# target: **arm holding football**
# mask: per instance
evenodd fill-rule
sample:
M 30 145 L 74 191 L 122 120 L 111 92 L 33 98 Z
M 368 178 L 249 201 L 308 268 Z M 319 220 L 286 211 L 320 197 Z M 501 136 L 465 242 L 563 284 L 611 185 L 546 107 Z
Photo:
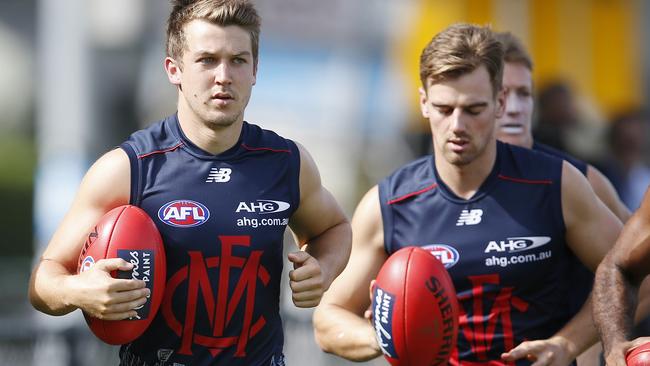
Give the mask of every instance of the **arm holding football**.
M 80 251 L 88 234 L 100 218 L 111 209 L 120 205 L 128 204 L 130 192 L 130 165 L 126 153 L 120 149 L 115 149 L 102 156 L 89 170 L 82 181 L 71 207 L 54 234 L 31 275 L 29 290 L 29 297 L 32 304 L 37 310 L 52 315 L 63 315 L 80 308 L 96 318 L 110 320 L 124 319 L 136 314 L 132 309 L 144 303 L 149 293 L 143 281 L 112 279 L 109 273 L 114 270 L 130 270 L 132 265 L 121 259 L 100 260 L 89 270 L 77 275 L 77 266 Z
M 370 307 L 370 298 L 368 294 L 370 283 L 376 276 L 387 257 L 383 244 L 383 227 L 381 219 L 378 190 L 375 185 L 364 197 L 358 206 L 352 220 L 353 238 L 352 251 L 348 265 L 343 272 L 333 283 L 314 313 L 314 328 L 317 342 L 324 351 L 355 361 L 364 361 L 380 356 L 381 352 L 377 342 L 374 329 L 368 319 L 364 319 L 364 312 Z

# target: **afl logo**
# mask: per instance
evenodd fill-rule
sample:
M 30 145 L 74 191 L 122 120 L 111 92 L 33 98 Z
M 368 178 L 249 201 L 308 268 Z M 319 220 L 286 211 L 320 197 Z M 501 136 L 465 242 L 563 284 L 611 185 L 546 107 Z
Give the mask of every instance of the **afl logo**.
M 210 214 L 206 206 L 198 202 L 189 200 L 176 200 L 163 205 L 158 212 L 158 218 L 163 222 L 171 226 L 178 227 L 192 227 L 201 225 L 209 219 Z
M 446 269 L 447 269 L 455 265 L 459 260 L 459 255 L 458 251 L 454 248 L 450 246 L 442 244 L 435 244 L 431 245 L 428 245 L 421 247 L 426 250 L 427 250 L 439 260 L 440 260 Z
M 92 256 L 88 256 L 86 257 L 85 257 L 79 269 L 79 273 L 84 272 L 90 269 L 95 263 L 94 259 Z

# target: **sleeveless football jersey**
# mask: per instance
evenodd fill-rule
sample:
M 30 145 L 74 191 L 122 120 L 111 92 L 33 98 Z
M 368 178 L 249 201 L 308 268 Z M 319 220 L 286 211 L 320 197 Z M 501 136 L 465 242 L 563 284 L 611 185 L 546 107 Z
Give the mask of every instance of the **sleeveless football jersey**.
M 283 365 L 283 333 L 279 311 L 280 282 L 283 265 L 283 236 L 290 217 L 299 205 L 299 151 L 293 142 L 245 121 L 238 142 L 230 149 L 218 155 L 208 154 L 188 140 L 181 130 L 177 117 L 173 115 L 133 134 L 121 147 L 128 154 L 131 165 L 131 203 L 144 209 L 154 220 L 164 240 L 167 263 L 167 280 L 163 302 L 149 329 L 137 340 L 121 348 L 120 357 L 123 365 Z
M 569 276 L 569 280 L 572 284 L 571 286 L 572 290 L 569 295 L 569 305 L 572 312 L 577 313 L 581 308 L 587 299 L 593 287 L 594 273 L 589 269 L 574 255 L 572 255 L 573 264 Z M 585 176 L 587 176 L 588 164 L 564 152 L 547 145 L 536 142 L 534 142 L 533 149 L 559 158 L 565 160 L 575 167 Z
M 559 158 L 565 160 L 578 169 L 583 175 L 587 175 L 588 164 L 585 162 L 572 156 L 567 153 L 547 145 L 537 142 L 533 142 L 533 150 L 539 151 Z
M 561 204 L 561 183 L 562 161 L 534 151 L 498 142 L 497 157 L 493 169 L 471 200 L 459 198 L 438 177 L 432 155 L 421 158 L 399 169 L 379 184 L 379 194 L 385 239 L 385 250 L 390 254 L 406 246 L 416 245 L 429 250 L 443 262 L 453 280 L 460 305 L 459 331 L 457 347 L 452 356 L 450 365 L 509 365 L 500 360 L 500 355 L 526 340 L 545 339 L 552 335 L 570 319 L 571 315 L 567 308 L 567 285 L 566 276 L 570 263 Z M 521 360 L 515 365 L 530 365 L 529 361 Z

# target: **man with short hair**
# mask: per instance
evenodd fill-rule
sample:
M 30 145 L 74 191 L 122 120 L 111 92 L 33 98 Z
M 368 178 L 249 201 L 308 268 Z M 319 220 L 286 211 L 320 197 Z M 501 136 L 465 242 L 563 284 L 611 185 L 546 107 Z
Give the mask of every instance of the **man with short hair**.
M 420 58 L 420 103 L 422 114 L 430 122 L 434 153 L 403 166 L 370 190 L 360 202 L 353 217 L 353 245 L 349 264 L 324 297 L 314 314 L 316 339 L 324 350 L 352 360 L 368 360 L 383 353 L 372 324 L 363 316 L 370 304 L 368 288 L 387 258 L 402 247 L 416 245 L 435 252 L 446 251 L 445 265 L 454 283 L 460 305 L 458 344 L 449 358 L 451 365 L 567 365 L 597 339 L 587 305 L 575 316 L 567 307 L 569 254 L 573 251 L 589 268 L 595 268 L 619 233 L 621 223 L 593 194 L 586 179 L 571 165 L 559 159 L 527 149 L 499 142 L 495 138 L 496 120 L 502 115 L 505 101 L 502 91 L 503 48 L 488 28 L 458 23 L 437 34 L 425 48 Z
M 508 143 L 543 152 L 564 160 L 570 163 L 586 176 L 592 188 L 600 200 L 624 223 L 631 216 L 629 211 L 618 195 L 612 183 L 595 167 L 566 153 L 544 144 L 534 141 L 532 130 L 532 120 L 534 104 L 532 75 L 533 69 L 532 59 L 521 41 L 510 32 L 499 32 L 494 34 L 503 46 L 504 54 L 503 88 L 506 100 L 505 110 L 502 116 L 497 119 L 497 139 Z M 572 255 L 574 262 L 568 279 L 572 284 L 572 290 L 569 296 L 571 310 L 578 313 L 592 291 L 594 274 Z M 579 358 L 580 363 L 586 365 L 592 365 L 597 363 L 600 356 L 600 346 L 595 346 Z
M 168 79 L 178 90 L 178 113 L 133 134 L 126 142 L 103 156 L 90 168 L 83 180 L 72 206 L 47 247 L 33 273 L 30 284 L 30 300 L 36 309 L 51 315 L 63 315 L 79 308 L 92 317 L 107 320 L 120 320 L 135 316 L 135 309 L 145 303 L 150 294 L 143 281 L 111 278 L 110 272 L 131 270 L 133 265 L 119 258 L 100 260 L 90 269 L 77 275 L 76 264 L 84 239 L 102 216 L 117 206 L 129 204 L 143 208 L 155 222 L 164 242 L 168 282 L 160 310 L 145 333 L 120 349 L 121 365 L 284 365 L 283 332 L 279 311 L 280 282 L 283 265 L 283 239 L 286 226 L 290 226 L 301 250 L 287 254 L 294 267 L 289 273 L 293 302 L 297 307 L 314 307 L 348 261 L 351 239 L 350 224 L 330 193 L 322 186 L 316 165 L 303 147 L 270 131 L 244 121 L 244 112 L 256 80 L 260 18 L 249 0 L 174 0 L 168 23 L 167 54 L 164 64 Z M 166 219 L 165 209 L 171 206 L 195 205 L 205 210 L 197 224 L 186 225 Z
M 504 48 L 504 58 L 503 87 L 506 99 L 505 110 L 502 116 L 497 119 L 497 139 L 512 144 L 541 151 L 565 160 L 572 164 L 586 176 L 595 193 L 622 222 L 627 221 L 631 214 L 629 210 L 621 200 L 612 183 L 597 169 L 593 166 L 562 151 L 535 141 L 532 132 L 532 121 L 534 104 L 532 75 L 533 69 L 532 59 L 520 40 L 509 32 L 498 32 L 494 34 Z

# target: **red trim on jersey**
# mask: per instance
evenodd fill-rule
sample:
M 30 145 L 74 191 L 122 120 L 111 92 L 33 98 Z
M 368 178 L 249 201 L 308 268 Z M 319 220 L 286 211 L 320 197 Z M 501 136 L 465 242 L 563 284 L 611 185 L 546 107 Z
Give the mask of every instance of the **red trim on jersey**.
M 411 197 L 415 196 L 433 189 L 437 187 L 437 183 L 435 183 L 431 185 L 420 190 L 413 192 L 407 194 L 402 196 L 388 201 L 387 204 L 392 204 L 400 202 Z
M 244 142 L 240 145 L 245 149 L 251 151 L 269 151 L 274 152 L 291 153 L 291 151 L 287 149 L 275 149 L 264 147 L 251 147 L 247 145 Z
M 140 155 L 138 155 L 138 159 L 142 159 L 152 155 L 166 153 L 177 149 L 183 145 L 183 142 L 181 142 L 176 145 L 167 149 L 154 151 Z
M 500 174 L 497 176 L 502 179 L 511 181 L 519 183 L 530 184 L 553 184 L 553 180 L 532 180 L 516 178 L 507 176 Z

